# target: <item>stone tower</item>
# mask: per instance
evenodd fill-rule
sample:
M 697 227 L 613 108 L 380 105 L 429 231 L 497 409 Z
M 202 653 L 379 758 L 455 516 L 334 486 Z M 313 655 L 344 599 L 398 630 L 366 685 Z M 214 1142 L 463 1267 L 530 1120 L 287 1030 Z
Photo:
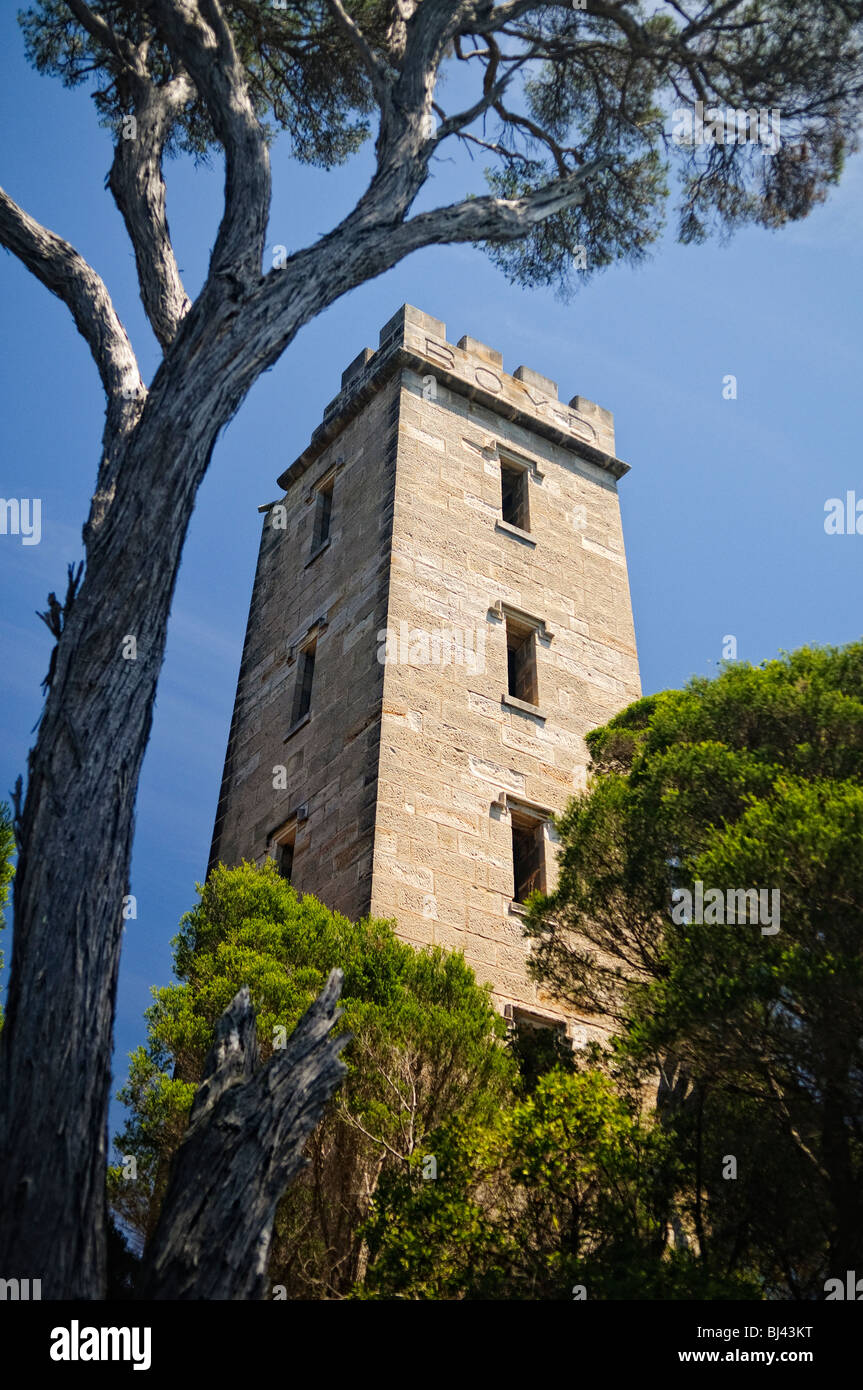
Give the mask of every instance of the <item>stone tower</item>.
M 523 365 L 507 375 L 500 353 L 467 336 L 448 344 L 444 323 L 406 305 L 381 330 L 378 350 L 365 349 L 351 362 L 308 447 L 278 478 L 284 496 L 267 506 L 211 852 L 211 864 L 272 856 L 300 892 L 309 892 L 354 920 L 366 914 L 396 919 L 401 938 L 460 949 L 508 1016 L 555 1023 L 583 1040 L 598 1021 L 568 1018 L 527 978 L 522 901 L 531 890 L 555 882 L 554 832 L 549 820 L 585 782 L 587 754 L 582 736 L 641 694 L 616 483 L 629 468 L 615 456 L 613 415 L 579 396 L 562 405 L 555 383 Z

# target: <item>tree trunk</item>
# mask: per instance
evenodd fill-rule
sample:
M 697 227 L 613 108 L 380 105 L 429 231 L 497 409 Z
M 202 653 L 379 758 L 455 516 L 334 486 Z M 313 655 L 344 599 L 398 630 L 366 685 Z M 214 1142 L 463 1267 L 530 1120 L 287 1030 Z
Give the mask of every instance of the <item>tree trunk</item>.
M 142 413 L 123 441 L 107 427 L 98 485 L 85 531 L 87 569 L 56 649 L 56 665 L 29 765 L 14 891 L 14 933 L 8 1004 L 0 1045 L 0 1267 L 10 1277 L 42 1279 L 43 1298 L 103 1298 L 105 1285 L 107 1127 L 115 1001 L 139 775 L 150 729 L 172 598 L 189 520 L 220 429 L 230 419 L 259 375 L 279 357 L 302 325 L 355 284 L 405 254 L 397 239 L 378 233 L 374 246 L 347 226 L 316 251 L 295 257 L 280 282 L 293 311 L 275 318 L 262 280 L 250 294 L 224 273 L 202 292 L 152 384 Z
M 118 481 L 105 525 L 99 525 L 100 498 L 95 499 L 86 574 L 58 644 L 56 667 L 29 765 L 28 786 L 20 830 L 21 848 L 14 886 L 13 960 L 6 1021 L 0 1042 L 0 1212 L 0 1268 L 16 1277 L 41 1278 L 44 1298 L 101 1298 L 105 1281 L 105 1175 L 114 1011 L 138 779 L 147 742 L 175 580 L 196 489 L 207 465 L 221 417 L 209 389 L 196 399 L 152 400 L 126 450 L 117 454 Z
M 323 991 L 300 1020 L 285 1049 L 274 1053 L 267 1065 L 259 1070 L 256 1030 L 247 987 L 241 990 L 221 1018 L 190 1116 L 189 1129 L 175 1157 L 157 1230 L 146 1251 L 141 1296 L 146 1299 L 260 1299 L 266 1295 L 266 1276 L 276 1206 L 285 1188 L 304 1163 L 303 1148 L 328 1099 L 347 1069 L 337 1056 L 350 1035 L 331 1036 L 343 973 L 334 969 Z

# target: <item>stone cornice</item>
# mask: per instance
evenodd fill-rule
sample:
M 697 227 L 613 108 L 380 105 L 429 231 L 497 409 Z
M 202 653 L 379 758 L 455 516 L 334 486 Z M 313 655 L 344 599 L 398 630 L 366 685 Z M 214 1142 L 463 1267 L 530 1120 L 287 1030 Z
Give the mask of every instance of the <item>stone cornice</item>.
M 326 408 L 322 424 L 314 431 L 309 446 L 276 480 L 284 490 L 304 474 L 330 443 L 398 371 L 409 369 L 421 376 L 433 376 L 436 387 L 441 385 L 597 466 L 616 480 L 628 472 L 630 466 L 602 445 L 610 440 L 613 448 L 613 430 L 609 413 L 576 397 L 582 410 L 567 406 L 533 383 L 545 379 L 520 367 L 518 376 L 510 376 L 493 360 L 475 350 L 465 350 L 447 342 L 443 334 L 428 330 L 445 326 L 406 305 L 383 330 L 378 351 L 363 350 L 344 373 L 342 390 Z M 461 341 L 472 346 L 470 338 Z

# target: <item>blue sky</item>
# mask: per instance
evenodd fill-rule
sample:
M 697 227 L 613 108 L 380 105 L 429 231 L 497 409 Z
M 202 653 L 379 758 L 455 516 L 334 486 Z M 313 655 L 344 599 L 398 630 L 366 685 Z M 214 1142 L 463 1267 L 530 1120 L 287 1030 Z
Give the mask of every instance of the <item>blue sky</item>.
M 841 644 L 859 637 L 863 536 L 827 536 L 823 527 L 825 499 L 863 490 L 860 454 L 862 163 L 855 159 L 830 202 L 803 223 L 779 233 L 748 231 L 724 246 L 679 247 L 669 235 L 643 267 L 614 267 L 564 305 L 549 292 L 513 289 L 479 251 L 464 247 L 424 251 L 346 297 L 304 330 L 276 367 L 260 381 L 218 445 L 197 505 L 177 589 L 153 729 L 139 793 L 132 880 L 139 916 L 127 926 L 117 1011 L 115 1073 L 121 1083 L 129 1050 L 142 1040 L 150 986 L 170 979 L 170 939 L 205 870 L 261 524 L 256 507 L 276 496 L 275 477 L 301 452 L 348 363 L 405 300 L 446 321 L 450 342 L 467 333 L 502 351 L 508 372 L 523 363 L 558 381 L 562 399 L 578 393 L 615 412 L 618 453 L 633 466 L 620 489 L 643 686 L 648 693 L 715 670 L 726 634 L 737 636 L 739 657 L 756 662 L 808 642 Z M 25 768 L 52 640 L 34 615 L 50 589 L 64 590 L 66 564 L 83 556 L 80 536 L 96 472 L 104 406 L 95 369 L 66 309 L 6 254 L 0 256 L 0 292 L 4 308 L 0 413 L 3 496 L 42 498 L 42 543 L 0 535 L 0 695 L 4 736 L 0 756 L 0 797 Z M 0 19 L 0 115 L 6 135 L 0 182 L 26 210 L 73 243 L 104 277 L 149 377 L 158 358 L 140 308 L 132 254 L 104 181 L 111 159 L 109 135 L 98 128 L 90 100 L 28 70 L 13 12 L 5 6 Z M 368 153 L 331 174 L 296 167 L 276 145 L 270 243 L 298 247 L 330 229 L 368 181 Z M 200 285 L 219 215 L 222 177 L 218 160 L 209 171 L 182 160 L 168 166 L 169 220 L 188 289 Z M 424 201 L 449 202 L 480 182 L 479 165 L 440 161 Z M 738 377 L 738 399 L 721 396 L 726 373 Z

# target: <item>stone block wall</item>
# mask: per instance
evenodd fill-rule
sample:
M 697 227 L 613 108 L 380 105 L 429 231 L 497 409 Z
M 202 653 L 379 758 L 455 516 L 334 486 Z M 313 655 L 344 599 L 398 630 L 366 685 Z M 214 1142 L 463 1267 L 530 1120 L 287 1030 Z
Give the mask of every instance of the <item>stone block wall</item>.
M 299 891 L 312 893 L 355 920 L 369 911 L 375 810 L 375 787 L 384 667 L 376 659 L 375 633 L 386 622 L 397 435 L 398 383 L 390 380 L 334 440 L 293 471 L 282 498 L 264 511 L 261 545 L 210 862 L 238 863 L 243 857 L 260 862 L 276 850 L 275 836 L 295 828 L 292 879 Z M 293 727 L 300 650 L 310 636 L 315 639 L 315 667 L 308 718 Z M 317 484 L 332 477 L 331 531 L 323 548 L 314 547 Z
M 616 457 L 612 414 L 577 395 L 564 405 L 554 382 L 523 365 L 506 374 L 501 353 L 469 337 L 448 344 L 444 323 L 405 305 L 381 331 L 379 347 L 354 357 L 308 448 L 278 479 L 285 496 L 267 509 L 213 847 L 212 862 L 273 854 L 276 835 L 296 824 L 292 881 L 348 915 L 394 917 L 405 940 L 462 949 L 480 978 L 491 981 L 499 1003 L 551 1018 L 562 1012 L 527 979 L 521 908 L 513 900 L 512 816 L 558 813 L 586 778 L 585 734 L 641 694 L 616 484 L 628 467 Z M 507 619 L 534 634 L 536 700 L 527 702 L 508 695 Z M 309 715 L 291 727 L 302 645 L 316 638 L 314 678 Z M 526 526 L 505 521 L 502 513 L 501 464 L 517 472 L 529 514 Z M 317 486 L 333 477 L 330 542 L 312 557 Z M 547 883 L 555 881 L 554 831 L 546 824 L 543 847 Z M 590 1036 L 600 1021 L 578 1020 Z
M 641 694 L 616 483 L 625 466 L 615 459 L 611 414 L 577 398 L 570 408 L 559 406 L 556 384 L 523 366 L 507 376 L 500 354 L 471 338 L 447 345 L 442 324 L 406 317 L 404 339 L 422 361 L 403 370 L 387 629 L 390 647 L 385 669 L 372 898 L 373 913 L 397 918 L 401 935 L 418 944 L 433 942 L 462 950 L 480 978 L 491 982 L 499 1000 L 542 1015 L 559 1011 L 526 977 L 521 908 L 513 900 L 512 814 L 521 808 L 557 813 L 584 783 L 588 758 L 583 735 Z M 536 708 L 508 697 L 506 614 L 523 614 L 540 625 L 536 642 Z M 526 480 L 530 529 L 505 524 L 501 510 L 501 462 L 522 468 Z M 544 832 L 547 883 L 555 877 L 555 832 Z

